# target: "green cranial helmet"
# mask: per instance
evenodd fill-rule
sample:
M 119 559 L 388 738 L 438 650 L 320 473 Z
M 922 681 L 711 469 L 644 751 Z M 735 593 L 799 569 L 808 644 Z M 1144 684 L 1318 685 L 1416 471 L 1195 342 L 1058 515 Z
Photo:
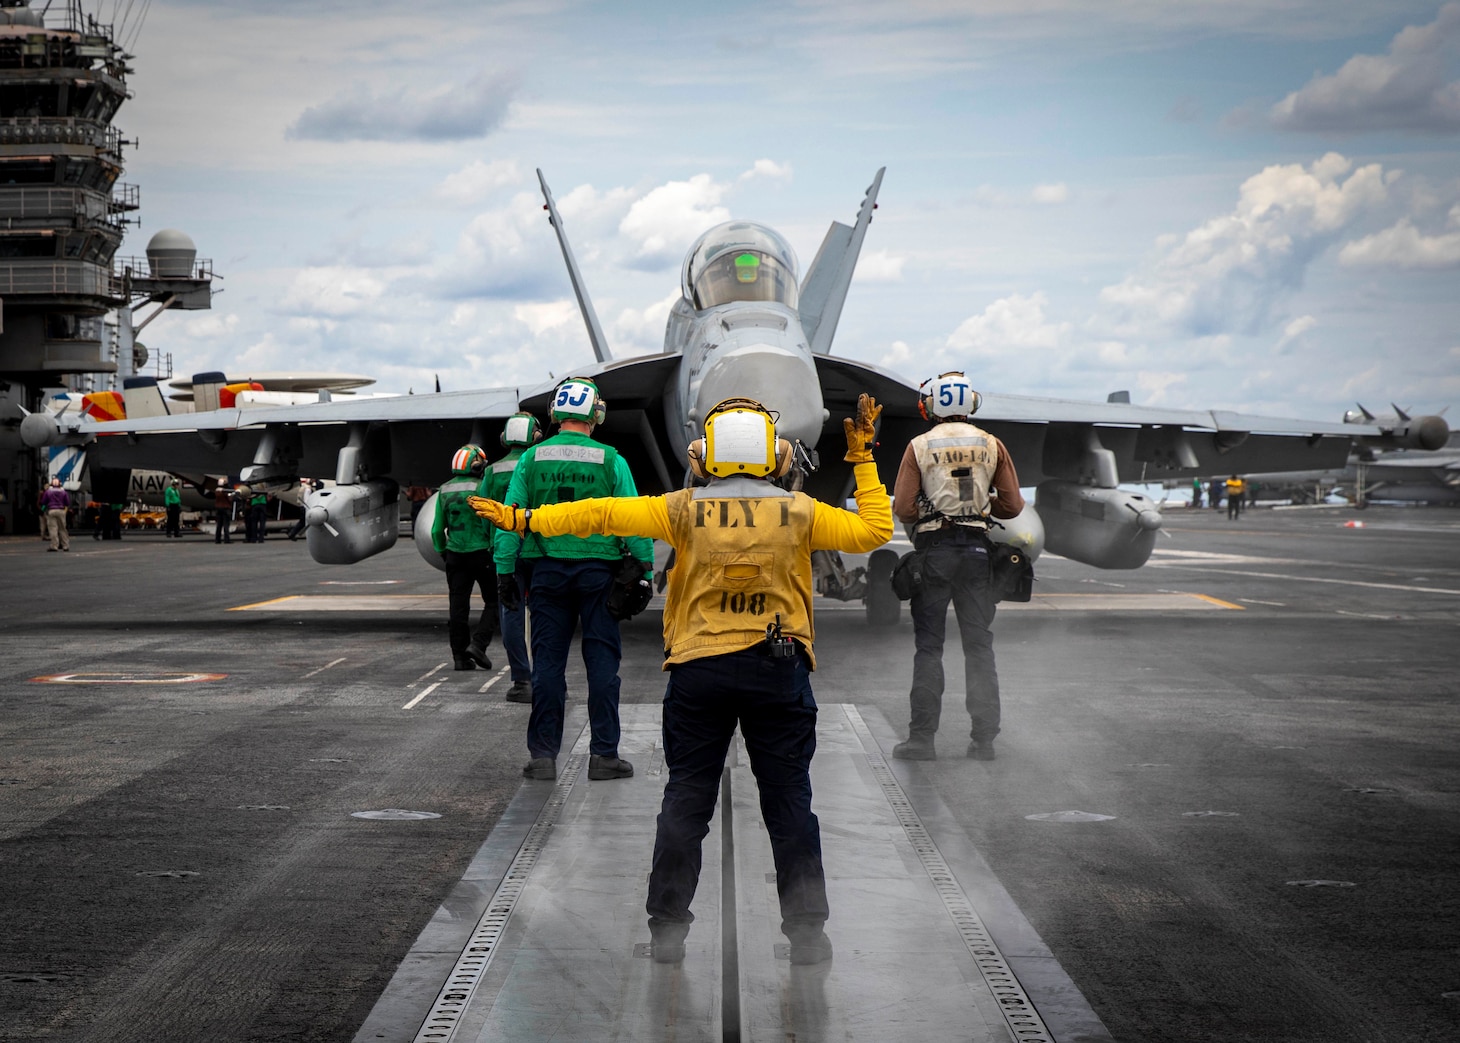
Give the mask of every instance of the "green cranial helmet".
M 579 421 L 593 425 L 601 424 L 606 414 L 606 407 L 594 382 L 585 378 L 574 377 L 564 380 L 556 389 L 550 409 L 550 416 L 553 422 L 560 423 L 565 420 Z
M 460 475 L 468 475 L 478 477 L 484 473 L 488 462 L 485 453 L 479 446 L 469 444 L 461 447 L 454 454 L 452 460 L 452 473 Z

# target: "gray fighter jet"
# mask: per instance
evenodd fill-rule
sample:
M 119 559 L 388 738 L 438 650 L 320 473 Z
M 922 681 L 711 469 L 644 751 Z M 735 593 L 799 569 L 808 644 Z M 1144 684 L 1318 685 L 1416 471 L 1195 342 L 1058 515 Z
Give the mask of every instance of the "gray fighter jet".
M 729 396 L 752 396 L 780 414 L 779 433 L 798 443 L 797 479 L 809 494 L 839 505 L 852 487 L 851 469 L 840 460 L 841 420 L 865 391 L 884 405 L 876 461 L 890 486 L 908 440 L 923 430 L 916 385 L 871 365 L 831 355 L 832 342 L 864 236 L 872 220 L 883 171 L 878 170 L 850 227 L 834 221 L 803 278 L 789 243 L 767 226 L 736 220 L 708 230 L 690 248 L 681 271 L 681 298 L 671 311 L 662 354 L 614 360 L 603 335 L 551 193 L 539 170 L 544 198 L 597 361 L 576 374 L 593 379 L 610 408 L 597 434 L 624 454 L 645 493 L 669 491 L 685 482 L 684 451 L 710 406 Z M 238 474 L 251 485 L 292 482 L 300 474 L 333 475 L 337 484 L 308 498 L 308 549 L 317 562 L 350 564 L 395 543 L 402 485 L 438 483 L 451 450 L 466 442 L 493 445 L 507 416 L 521 407 L 543 415 L 555 381 L 536 386 L 208 412 L 98 424 L 36 414 L 23 420 L 22 436 L 29 445 L 88 444 L 91 466 Z M 1383 448 L 1439 448 L 1449 428 L 1439 417 L 1417 417 L 1397 425 L 1348 424 L 1009 395 L 972 374 L 983 397 L 975 422 L 1006 442 L 1024 484 L 1037 486 L 1034 505 L 996 537 L 1110 569 L 1138 568 L 1148 557 L 1162 519 L 1153 501 L 1118 488 L 1120 482 L 1149 482 L 1217 473 L 1251 473 L 1342 466 L 1354 444 Z M 834 574 L 825 592 L 869 598 L 869 614 L 879 619 L 897 618 L 885 581 L 895 556 L 887 549 L 873 554 L 866 589 Z M 817 467 L 814 452 L 824 437 L 829 449 Z

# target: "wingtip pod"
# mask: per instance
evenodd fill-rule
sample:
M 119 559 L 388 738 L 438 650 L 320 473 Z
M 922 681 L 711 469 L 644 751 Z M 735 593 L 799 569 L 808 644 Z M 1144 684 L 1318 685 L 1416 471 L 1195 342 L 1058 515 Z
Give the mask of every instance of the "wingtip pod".
M 1382 434 L 1376 437 L 1362 437 L 1355 440 L 1361 445 L 1381 450 L 1407 449 L 1411 450 L 1434 451 L 1445 447 L 1449 440 L 1450 428 L 1446 420 L 1440 415 L 1424 415 L 1405 419 L 1391 427 L 1381 425 Z
M 62 444 L 65 435 L 58 420 L 43 412 L 33 412 L 23 417 L 20 424 L 19 432 L 22 442 L 28 447 L 33 449 Z
M 1429 415 L 1416 418 L 1410 422 L 1407 432 L 1415 448 L 1431 451 L 1442 449 L 1449 441 L 1450 427 L 1443 417 L 1436 415 Z

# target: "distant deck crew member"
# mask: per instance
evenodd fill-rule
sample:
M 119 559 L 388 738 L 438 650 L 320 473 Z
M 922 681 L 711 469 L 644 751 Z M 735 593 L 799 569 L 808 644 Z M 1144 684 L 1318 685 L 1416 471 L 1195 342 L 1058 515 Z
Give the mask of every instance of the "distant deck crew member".
M 1228 520 L 1240 519 L 1247 489 L 1245 481 L 1239 476 L 1235 474 L 1229 477 L 1224 483 L 1227 499 L 1228 508 L 1227 513 Z
M 922 383 L 919 411 L 934 426 L 908 443 L 894 487 L 894 514 L 914 528 L 914 550 L 925 551 L 921 586 L 910 599 L 915 639 L 908 740 L 894 747 L 893 757 L 915 760 L 936 759 L 934 737 L 939 727 L 945 682 L 942 662 L 948 604 L 953 602 L 965 659 L 965 703 L 972 722 L 967 756 L 982 760 L 994 760 L 994 738 L 1000 732 L 1001 704 L 990 626 L 995 612 L 988 533 L 990 518 L 1014 518 L 1025 507 L 1013 463 L 1001 440 L 968 422 L 979 406 L 979 397 L 964 374 L 955 370 Z
M 168 483 L 164 491 L 164 503 L 166 514 L 165 535 L 170 538 L 175 537 L 180 538 L 182 534 L 180 525 L 181 507 L 181 501 L 180 482 L 174 477 Z
M 267 492 L 261 489 L 255 489 L 247 493 L 247 512 L 245 516 L 245 542 L 260 543 L 265 542 L 265 536 L 268 496 Z
M 492 500 L 505 501 L 512 476 L 524 451 L 542 440 L 543 434 L 539 420 L 532 413 L 520 412 L 508 417 L 500 437 L 501 444 L 509 450 L 504 456 L 490 465 L 480 484 L 479 495 Z M 526 643 L 526 608 L 521 598 L 517 597 L 511 606 L 499 598 L 499 619 L 504 650 L 508 660 L 511 683 L 504 696 L 506 701 L 530 704 L 532 700 L 531 665 Z M 519 591 L 527 586 L 525 575 L 519 571 L 513 580 Z
M 67 527 L 67 514 L 72 504 L 71 498 L 58 477 L 53 477 L 40 498 L 49 537 L 49 551 L 69 551 L 70 547 L 69 533 Z
M 637 537 L 624 540 L 615 536 L 530 533 L 524 538 L 509 529 L 500 529 L 495 539 L 495 559 L 502 601 L 510 606 L 521 600 L 514 574 L 520 566 L 528 578 L 527 599 L 532 612 L 531 647 L 532 709 L 526 738 L 530 757 L 522 772 L 528 779 L 554 779 L 564 728 L 567 658 L 578 621 L 582 624 L 581 650 L 588 678 L 588 711 L 591 733 L 589 779 L 600 780 L 631 777 L 634 766 L 619 756 L 619 708 L 621 644 L 619 625 L 610 613 L 607 600 L 625 554 L 639 561 L 646 575 L 652 573 L 653 541 Z M 556 387 L 549 415 L 560 431 L 522 453 L 509 483 L 505 502 L 528 508 L 608 496 L 634 496 L 638 493 L 627 464 L 613 448 L 592 439 L 591 432 L 606 417 L 606 406 L 592 380 L 570 377 Z
M 215 524 L 215 543 L 231 543 L 231 530 L 233 514 L 236 499 L 233 491 L 225 481 L 219 481 L 215 487 L 214 496 Z
M 431 536 L 434 549 L 444 557 L 449 597 L 448 636 L 455 670 L 491 669 L 492 663 L 485 653 L 495 626 L 497 611 L 497 578 L 492 558 L 493 525 L 474 513 L 467 501 L 477 490 L 488 465 L 486 455 L 480 447 L 468 443 L 454 452 L 451 464 L 452 476 L 439 490 Z M 471 598 L 474 587 L 480 590 L 484 606 L 476 629 L 470 627 Z
M 663 624 L 668 684 L 663 705 L 663 743 L 669 773 L 659 817 L 646 904 L 656 962 L 682 961 L 701 864 L 701 846 L 716 804 L 727 752 L 738 723 L 746 742 L 774 857 L 782 923 L 793 963 L 820 963 L 832 955 L 823 925 L 829 916 L 818 819 L 812 811 L 809 769 L 816 745 L 816 707 L 809 680 L 814 662 L 812 551 L 870 552 L 892 535 L 891 503 L 873 462 L 872 449 L 879 406 L 863 394 L 856 419 L 846 419 L 847 460 L 855 465 L 857 512 L 845 511 L 772 483 L 791 469 L 791 445 L 776 437 L 775 416 L 750 399 L 729 399 L 709 410 L 704 435 L 689 447 L 689 467 L 709 485 L 661 496 L 593 499 L 523 510 L 484 500 L 476 507 L 503 527 L 547 539 L 594 533 L 667 540 L 674 548 L 678 562 L 669 575 Z

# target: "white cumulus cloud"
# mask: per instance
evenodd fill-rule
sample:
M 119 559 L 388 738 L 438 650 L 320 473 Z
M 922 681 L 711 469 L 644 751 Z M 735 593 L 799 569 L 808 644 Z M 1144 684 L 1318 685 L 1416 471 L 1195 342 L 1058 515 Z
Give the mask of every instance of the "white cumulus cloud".
M 719 204 L 730 186 L 715 181 L 709 174 L 698 174 L 685 181 L 671 181 L 652 190 L 633 204 L 619 225 L 621 232 L 637 244 L 639 262 L 646 267 L 668 266 L 681 260 L 688 245 L 701 233 L 712 226 L 730 220 L 730 211 Z
M 758 159 L 751 168 L 740 175 L 738 180 L 743 182 L 755 178 L 763 178 L 777 181 L 788 182 L 792 180 L 793 172 L 790 164 L 778 163 L 770 159 Z
M 1434 133 L 1460 133 L 1460 80 L 1447 80 L 1449 62 L 1460 50 L 1460 3 L 1447 3 L 1429 25 L 1407 27 L 1396 35 L 1384 55 L 1354 55 L 1334 74 L 1316 76 L 1305 86 L 1289 95 L 1271 109 L 1270 120 L 1279 129 L 1318 132 L 1388 131 L 1401 130 Z
M 1309 263 L 1358 219 L 1387 200 L 1389 180 L 1378 163 L 1354 170 L 1351 161 L 1332 152 L 1306 167 L 1299 164 L 1269 166 L 1243 183 L 1233 211 L 1208 221 L 1181 237 L 1163 237 L 1147 269 L 1101 291 L 1101 299 L 1120 334 L 1200 336 L 1231 332 L 1256 333 L 1268 326 L 1276 303 L 1301 285 Z
M 1435 235 L 1425 235 L 1406 216 L 1387 229 L 1346 244 L 1339 254 L 1340 263 L 1347 265 L 1407 269 L 1446 269 L 1460 267 L 1460 229 Z
M 1015 294 L 992 302 L 982 312 L 963 321 L 947 339 L 947 348 L 952 352 L 977 359 L 989 359 L 998 357 L 1011 348 L 1051 349 L 1057 347 L 1071 330 L 1071 324 L 1046 321 L 1044 310 L 1049 301 L 1041 291 L 1028 296 Z
M 445 201 L 458 204 L 473 204 L 481 201 L 502 188 L 518 185 L 523 181 L 523 175 L 515 160 L 496 160 L 489 162 L 477 160 L 466 167 L 447 176 L 437 187 L 436 195 Z
M 903 270 L 907 257 L 893 255 L 884 249 L 862 254 L 857 263 L 854 275 L 858 281 L 869 282 L 901 282 L 903 278 Z

